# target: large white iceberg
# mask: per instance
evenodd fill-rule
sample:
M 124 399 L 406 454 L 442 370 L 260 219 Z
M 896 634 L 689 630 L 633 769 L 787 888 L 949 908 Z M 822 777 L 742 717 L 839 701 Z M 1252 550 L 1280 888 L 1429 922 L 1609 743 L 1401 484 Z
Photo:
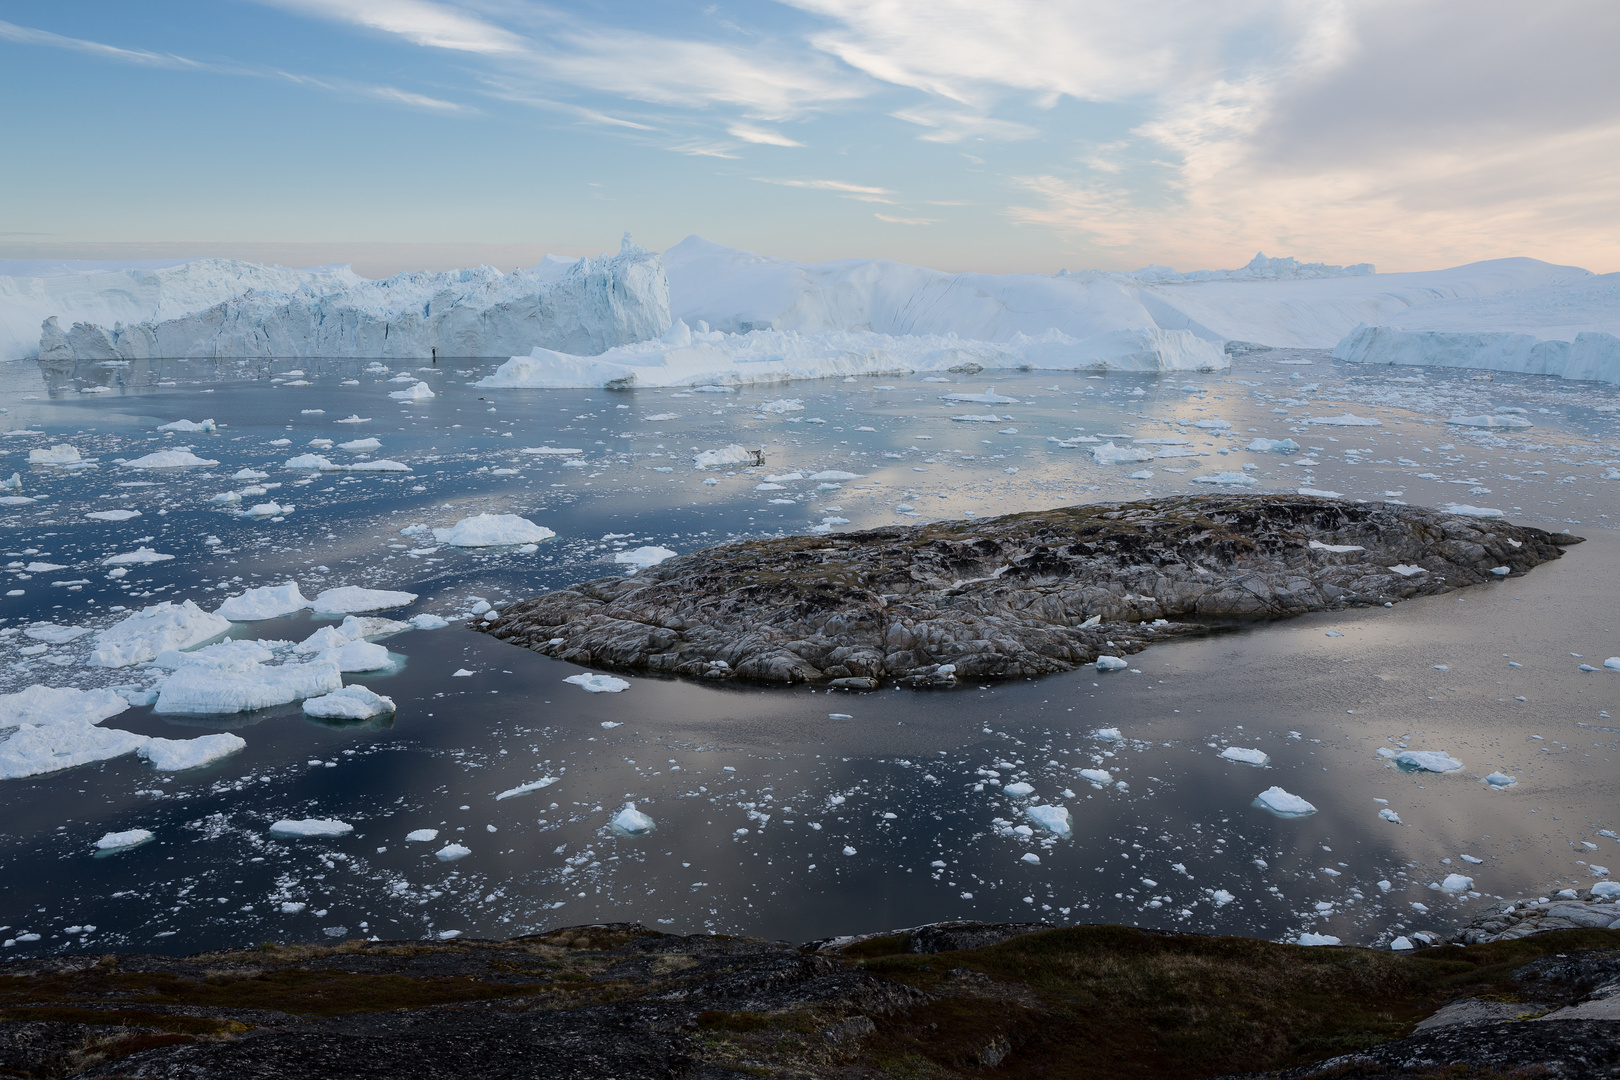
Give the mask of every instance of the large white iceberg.
M 518 545 L 538 542 L 555 537 L 555 532 L 517 515 L 482 513 L 472 517 L 461 519 L 453 527 L 433 529 L 433 535 L 439 543 L 460 547 L 484 547 Z
M 216 614 L 230 621 L 259 621 L 290 614 L 308 607 L 312 603 L 303 596 L 297 584 L 290 581 L 282 585 L 257 587 L 226 599 L 216 610 Z
M 227 631 L 230 625 L 229 618 L 202 611 L 193 601 L 186 600 L 178 604 L 167 601 L 146 608 L 97 633 L 97 645 L 88 659 L 92 666 L 118 668 L 153 660 L 161 652 L 190 648 Z
M 224 715 L 266 708 L 331 693 L 343 687 L 337 664 L 324 660 L 271 666 L 255 660 L 228 656 L 187 656 L 162 685 L 153 712 L 166 715 Z
M 183 740 L 152 738 L 139 748 L 138 755 L 149 762 L 159 771 L 177 771 L 202 767 L 239 752 L 247 747 L 246 741 L 233 733 L 222 732 Z
M 326 719 L 363 720 L 395 713 L 395 703 L 391 698 L 375 693 L 365 686 L 353 684 L 327 694 L 307 699 L 303 703 L 303 711 L 309 716 Z
M 322 591 L 311 604 L 316 613 L 334 615 L 383 610 L 409 605 L 417 599 L 417 594 L 400 591 L 370 589 L 354 586 L 345 586 Z
M 502 356 L 541 345 L 586 355 L 660 334 L 669 324 L 668 287 L 658 256 L 626 241 L 617 255 L 595 259 L 548 259 L 532 269 L 504 273 L 489 267 L 435 273 L 415 272 L 373 282 L 348 270 L 289 271 L 221 260 L 203 260 L 162 271 L 79 275 L 72 279 L 0 278 L 0 359 L 37 355 L 44 361 L 139 359 L 166 357 L 355 357 Z M 115 295 L 133 282 L 140 294 L 132 303 Z
M 17 779 L 116 757 L 139 749 L 148 738 L 127 731 L 99 727 L 100 722 L 129 708 L 129 702 L 111 690 L 85 690 L 34 685 L 16 693 L 0 695 L 0 779 Z

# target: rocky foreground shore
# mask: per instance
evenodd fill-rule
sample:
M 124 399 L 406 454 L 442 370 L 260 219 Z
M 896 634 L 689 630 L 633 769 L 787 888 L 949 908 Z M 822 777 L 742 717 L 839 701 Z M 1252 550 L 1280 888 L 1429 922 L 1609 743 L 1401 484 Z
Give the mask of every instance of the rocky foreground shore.
M 872 688 L 889 679 L 913 685 L 948 685 L 960 679 L 1025 677 L 1063 671 L 1107 657 L 1122 657 L 1168 637 L 1204 632 L 1217 623 L 1395 602 L 1521 574 L 1581 539 L 1508 523 L 1392 503 L 1360 503 L 1292 495 L 1212 495 L 1076 506 L 982 520 L 737 542 L 690 553 L 631 576 L 603 578 L 511 605 L 473 624 L 494 636 L 581 666 L 708 678 Z
M 1199 1078 L 1219 1075 L 1319 1080 L 1480 1077 L 1593 1079 L 1620 1075 L 1620 930 L 1568 929 L 1470 947 L 1445 945 L 1402 953 L 1151 932 L 1133 928 L 951 923 L 804 945 L 713 935 L 676 936 L 633 924 L 577 926 L 507 941 L 354 941 L 333 945 L 277 945 L 179 958 L 144 955 L 67 955 L 0 964 L 0 1075 L 105 1080 L 396 1080 L 737 1080 L 754 1076 L 855 1080 L 882 1077 Z

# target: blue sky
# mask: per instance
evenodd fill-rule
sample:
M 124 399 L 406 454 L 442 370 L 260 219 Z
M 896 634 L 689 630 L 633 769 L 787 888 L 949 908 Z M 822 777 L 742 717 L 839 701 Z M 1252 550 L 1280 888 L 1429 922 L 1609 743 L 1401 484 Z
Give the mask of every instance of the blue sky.
M 282 242 L 536 245 L 570 253 L 614 247 L 622 230 L 659 249 L 691 233 L 764 252 L 808 259 L 879 255 L 950 269 L 1130 268 L 1155 263 L 1186 269 L 1238 266 L 1256 252 L 1413 270 L 1513 254 L 1620 270 L 1620 217 L 1612 179 L 1620 173 L 1620 6 L 1609 2 L 1321 0 L 1069 0 L 794 0 L 724 3 L 492 0 L 56 0 L 0 3 L 0 147 L 0 252 L 56 244 Z

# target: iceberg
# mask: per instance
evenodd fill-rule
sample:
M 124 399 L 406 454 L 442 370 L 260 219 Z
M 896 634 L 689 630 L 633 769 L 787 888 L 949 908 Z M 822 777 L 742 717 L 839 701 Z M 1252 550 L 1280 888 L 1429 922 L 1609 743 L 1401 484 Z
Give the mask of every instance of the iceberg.
M 1316 813 L 1316 807 L 1305 800 L 1288 792 L 1279 786 L 1273 786 L 1256 797 L 1255 804 L 1281 817 L 1303 817 Z
M 322 591 L 311 604 L 317 615 L 338 615 L 374 611 L 407 606 L 417 600 L 417 594 L 400 591 L 376 590 L 353 586 L 345 586 Z
M 576 675 L 565 678 L 563 682 L 579 686 L 590 693 L 618 693 L 629 688 L 631 684 L 628 681 L 611 676 L 593 673 Z
M 462 519 L 450 528 L 434 529 L 433 534 L 437 542 L 451 546 L 471 548 L 518 545 L 534 543 L 556 537 L 555 532 L 517 515 L 483 513 L 476 516 Z
M 1027 807 L 1023 814 L 1040 828 L 1062 839 L 1069 839 L 1072 835 L 1072 815 L 1065 807 L 1046 804 Z
M 376 694 L 360 684 L 350 684 L 330 693 L 306 699 L 303 703 L 303 710 L 306 715 L 324 719 L 365 720 L 384 715 L 392 715 L 396 710 L 394 701 L 388 697 Z
M 1144 462 L 1152 460 L 1155 456 L 1154 450 L 1132 446 L 1120 447 L 1111 441 L 1102 445 L 1093 447 L 1091 452 L 1096 463 L 1106 465 Z
M 213 419 L 209 418 L 199 422 L 195 422 L 183 419 L 158 426 L 156 430 L 162 432 L 191 433 L 213 433 L 217 431 L 217 425 Z
M 89 656 L 89 663 L 95 667 L 119 668 L 150 661 L 163 651 L 188 649 L 229 630 L 230 622 L 227 618 L 202 611 L 194 602 L 187 600 L 179 604 L 167 601 L 146 608 L 96 633 L 97 646 Z
M 201 458 L 187 450 L 176 449 L 156 452 L 122 463 L 125 468 L 149 470 L 156 469 L 173 469 L 193 467 L 211 467 L 220 464 L 219 460 Z
M 0 779 L 20 779 L 120 756 L 138 750 L 147 740 L 147 736 L 96 726 L 130 707 L 128 701 L 112 690 L 85 690 L 34 685 L 16 693 L 0 695 Z
M 135 829 L 119 832 L 109 832 L 95 842 L 95 847 L 102 852 L 122 851 L 145 844 L 154 838 L 154 833 L 145 829 Z
M 32 465 L 51 465 L 58 466 L 79 464 L 82 459 L 77 447 L 67 444 L 59 444 L 46 448 L 29 450 L 28 463 Z
M 1458 771 L 1464 767 L 1462 762 L 1441 751 L 1419 751 L 1407 750 L 1396 754 L 1393 760 L 1396 766 L 1406 771 L 1425 771 L 1439 773 Z
M 1290 454 L 1298 451 L 1300 447 L 1298 443 L 1290 438 L 1278 440 L 1257 437 L 1249 442 L 1245 448 L 1252 452 Z
M 1229 746 L 1222 750 L 1218 756 L 1225 760 L 1242 763 L 1254 766 L 1266 766 L 1270 760 L 1269 755 L 1257 749 Z
M 342 688 L 342 679 L 337 664 L 324 660 L 272 666 L 251 659 L 226 656 L 202 657 L 189 653 L 161 687 L 153 712 L 163 715 L 223 715 L 272 707 L 330 693 Z
M 176 771 L 202 767 L 223 759 L 245 749 L 247 742 L 235 734 L 223 732 L 181 740 L 151 738 L 139 748 L 138 755 L 153 765 L 158 771 Z
M 677 556 L 677 552 L 661 546 L 643 546 L 630 551 L 615 552 L 614 563 L 629 566 L 628 574 L 632 574 Z
M 1572 379 L 1620 383 L 1620 337 L 1604 331 L 1576 331 L 1569 340 L 1552 335 L 1570 332 L 1565 328 L 1536 328 L 1533 333 L 1473 329 L 1424 330 L 1362 324 L 1345 335 L 1334 348 L 1334 357 L 1354 363 L 1465 368 L 1555 376 Z M 1601 305 L 1581 311 L 1581 318 L 1613 324 L 1615 307 L 1620 307 L 1620 284 L 1611 281 Z M 1491 417 L 1495 422 L 1473 426 L 1500 427 L 1527 427 L 1529 422 L 1514 423 Z
M 324 650 L 318 654 L 317 659 L 335 664 L 341 673 L 355 673 L 382 670 L 392 665 L 387 649 L 382 646 L 363 640 L 355 640 L 342 645 Z
M 654 819 L 637 810 L 634 803 L 630 801 L 612 818 L 611 826 L 622 835 L 636 836 L 652 831 L 655 827 Z
M 214 613 L 232 622 L 260 621 L 287 615 L 309 607 L 311 602 L 303 597 L 297 584 L 290 581 L 282 585 L 257 587 L 226 599 Z
M 159 553 L 149 547 L 141 546 L 134 551 L 108 557 L 102 560 L 102 566 L 118 566 L 141 565 L 173 560 L 176 557 L 170 554 Z
M 303 819 L 297 820 L 281 819 L 270 825 L 268 832 L 271 837 L 281 839 L 336 837 L 346 835 L 352 832 L 354 827 L 348 823 L 332 819 Z
M 0 346 L 6 359 L 36 354 L 43 361 L 142 359 L 165 357 L 219 358 L 358 357 L 405 358 L 506 356 L 539 345 L 588 356 L 618 345 L 658 336 L 669 326 L 668 285 L 659 256 L 626 241 L 616 256 L 574 260 L 549 258 L 534 268 L 505 274 L 490 267 L 435 273 L 406 273 L 384 280 L 365 280 L 349 270 L 288 271 L 225 260 L 200 260 L 168 270 L 83 276 L 69 288 L 48 288 L 41 279 L 0 278 Z M 33 328 L 26 343 L 15 341 L 25 317 Z M 134 297 L 117 295 L 133 286 Z

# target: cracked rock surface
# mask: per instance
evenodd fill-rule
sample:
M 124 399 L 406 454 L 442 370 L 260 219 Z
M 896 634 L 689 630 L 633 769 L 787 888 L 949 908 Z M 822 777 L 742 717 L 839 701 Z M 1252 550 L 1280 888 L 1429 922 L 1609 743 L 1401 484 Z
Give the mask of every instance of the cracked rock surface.
M 1105 655 L 1124 656 L 1171 636 L 1204 632 L 1223 621 L 1288 616 L 1437 594 L 1528 571 L 1581 539 L 1509 523 L 1390 503 L 1359 503 L 1295 495 L 1209 495 L 1075 506 L 990 519 L 736 542 L 676 557 L 632 577 L 607 577 L 520 602 L 473 626 L 496 637 L 581 666 L 707 678 L 872 687 L 891 679 L 914 685 L 947 685 L 961 678 L 1015 678 L 1066 671 Z

